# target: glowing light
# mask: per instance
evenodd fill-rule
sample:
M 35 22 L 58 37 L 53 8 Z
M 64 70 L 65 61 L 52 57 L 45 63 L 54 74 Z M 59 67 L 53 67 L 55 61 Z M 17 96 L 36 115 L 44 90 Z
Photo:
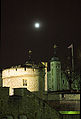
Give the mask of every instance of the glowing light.
M 58 111 L 62 114 L 80 114 L 80 111 Z
M 39 28 L 40 26 L 40 24 L 39 23 L 35 23 L 35 28 Z

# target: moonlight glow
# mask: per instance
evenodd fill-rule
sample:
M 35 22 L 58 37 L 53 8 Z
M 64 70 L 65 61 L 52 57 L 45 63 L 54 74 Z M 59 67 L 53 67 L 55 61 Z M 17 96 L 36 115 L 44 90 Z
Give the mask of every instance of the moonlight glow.
M 40 26 L 40 24 L 39 23 L 35 23 L 35 28 L 39 28 Z

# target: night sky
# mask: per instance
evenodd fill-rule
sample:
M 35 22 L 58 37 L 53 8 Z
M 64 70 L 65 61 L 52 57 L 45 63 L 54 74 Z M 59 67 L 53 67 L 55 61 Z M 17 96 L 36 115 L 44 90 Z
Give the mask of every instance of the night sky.
M 26 60 L 28 55 L 28 49 L 32 49 L 32 56 L 34 60 L 39 61 L 49 61 L 52 56 L 53 56 L 53 46 L 55 43 L 58 47 L 57 52 L 57 54 L 61 61 L 62 65 L 63 69 L 64 68 L 68 65 L 69 65 L 70 61 L 69 56 L 70 58 L 70 51 L 67 47 L 72 43 L 74 44 L 74 56 L 75 66 L 77 69 L 80 65 L 81 59 L 81 45 L 80 30 L 81 26 L 80 22 L 81 18 L 80 9 L 80 1 L 78 0 L 36 0 L 2 0 L 1 3 L 1 35 L 0 50 L 1 58 L 0 64 L 0 68 L 8 67 L 14 65 L 21 64 L 25 63 Z M 38 30 L 34 28 L 34 23 L 36 22 L 40 22 L 41 26 Z

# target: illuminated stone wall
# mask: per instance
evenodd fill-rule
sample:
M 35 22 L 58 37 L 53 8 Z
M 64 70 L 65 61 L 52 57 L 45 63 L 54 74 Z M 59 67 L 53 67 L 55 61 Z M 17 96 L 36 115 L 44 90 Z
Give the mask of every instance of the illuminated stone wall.
M 21 67 L 19 68 L 14 68 L 4 69 L 2 72 L 3 86 L 4 87 L 10 87 L 10 95 L 14 94 L 13 93 L 13 88 L 18 88 L 22 87 L 23 88 L 27 88 L 29 91 L 33 92 L 34 91 L 44 90 L 44 85 L 41 84 L 44 84 L 44 71 L 46 70 L 42 69 L 38 69 L 34 68 L 35 69 L 31 68 L 25 68 Z M 41 90 L 40 88 L 41 86 Z
M 62 85 L 61 84 L 61 65 L 60 61 L 51 61 L 50 64 L 51 71 L 50 69 L 51 73 L 51 91 L 56 91 L 61 90 Z
M 52 88 L 51 84 L 52 86 L 51 81 L 51 71 L 47 72 L 47 78 L 48 84 L 47 82 L 48 86 L 47 84 L 48 90 L 49 91 L 51 91 L 51 86 Z
M 1 72 L 0 73 L 0 88 L 2 84 Z
M 45 91 L 49 90 L 47 88 L 47 82 L 48 84 L 47 79 L 47 62 L 42 62 L 42 63 L 45 67 Z

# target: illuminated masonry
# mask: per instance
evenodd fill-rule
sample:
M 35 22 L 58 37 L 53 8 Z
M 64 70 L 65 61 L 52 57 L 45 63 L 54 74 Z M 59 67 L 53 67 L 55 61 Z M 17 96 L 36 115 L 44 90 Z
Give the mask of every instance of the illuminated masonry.
M 46 88 L 46 83 L 45 76 L 46 78 L 45 73 L 46 73 L 45 70 L 46 70 L 43 66 L 42 68 L 34 66 L 33 68 L 31 67 L 14 67 L 6 69 L 3 70 L 2 73 L 3 87 L 10 87 L 10 95 L 14 94 L 13 93 L 13 88 L 26 88 L 30 91 L 32 92 L 35 91 L 44 91 Z

